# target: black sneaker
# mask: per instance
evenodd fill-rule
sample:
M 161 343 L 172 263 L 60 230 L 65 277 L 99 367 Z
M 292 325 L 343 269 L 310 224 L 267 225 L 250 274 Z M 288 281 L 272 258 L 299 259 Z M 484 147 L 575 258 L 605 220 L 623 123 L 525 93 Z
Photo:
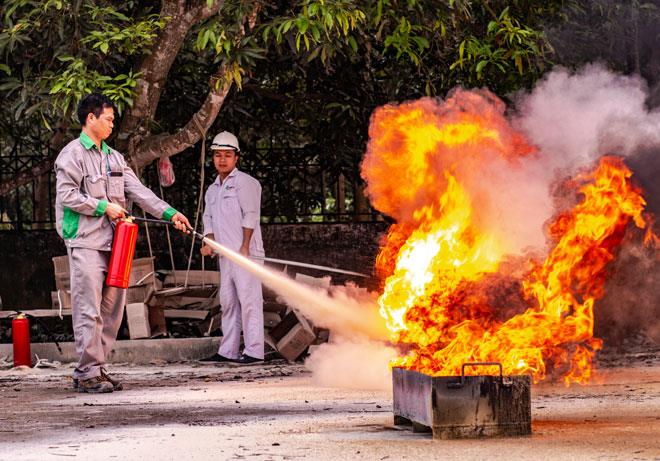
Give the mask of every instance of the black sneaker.
M 237 359 L 234 359 L 228 358 L 217 353 L 213 355 L 205 358 L 200 359 L 199 362 L 215 362 L 217 363 L 222 362 L 228 362 L 233 363 L 237 361 Z
M 250 364 L 255 363 L 262 362 L 265 360 L 243 354 L 241 357 L 235 360 L 235 363 L 246 364 Z

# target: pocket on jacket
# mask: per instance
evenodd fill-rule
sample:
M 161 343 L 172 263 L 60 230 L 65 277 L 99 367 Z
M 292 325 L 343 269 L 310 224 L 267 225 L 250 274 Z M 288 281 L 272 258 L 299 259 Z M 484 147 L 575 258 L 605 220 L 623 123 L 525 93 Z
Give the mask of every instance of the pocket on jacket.
M 101 199 L 106 197 L 106 178 L 102 175 L 89 175 L 84 177 L 84 182 L 85 192 L 89 195 L 94 198 Z
M 221 206 L 224 211 L 233 211 L 239 209 L 240 207 L 237 194 L 230 194 L 228 195 L 224 195 L 221 200 Z
M 112 202 L 116 203 L 123 204 L 125 199 L 124 192 L 124 177 L 121 174 L 117 175 L 111 175 L 108 179 L 108 197 Z

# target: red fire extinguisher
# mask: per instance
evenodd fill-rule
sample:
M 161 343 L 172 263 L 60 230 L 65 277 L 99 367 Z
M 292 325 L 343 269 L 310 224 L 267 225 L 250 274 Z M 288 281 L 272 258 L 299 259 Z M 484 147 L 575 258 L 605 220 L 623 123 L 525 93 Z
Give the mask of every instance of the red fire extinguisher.
M 30 327 L 28 318 L 24 314 L 20 313 L 12 320 L 13 357 L 14 359 L 14 367 L 21 366 L 32 366 L 30 343 Z
M 115 228 L 114 237 L 111 254 L 106 281 L 106 285 L 121 288 L 128 288 L 129 281 L 138 233 L 138 225 L 129 220 L 123 220 L 118 222 Z

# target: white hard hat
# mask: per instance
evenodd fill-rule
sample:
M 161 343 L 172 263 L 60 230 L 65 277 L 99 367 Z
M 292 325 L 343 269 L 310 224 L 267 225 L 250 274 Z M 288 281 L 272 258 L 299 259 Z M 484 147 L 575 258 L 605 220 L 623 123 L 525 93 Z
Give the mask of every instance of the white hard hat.
M 215 136 L 213 140 L 210 149 L 234 149 L 237 153 L 240 152 L 239 143 L 237 137 L 231 133 L 227 131 L 223 131 Z

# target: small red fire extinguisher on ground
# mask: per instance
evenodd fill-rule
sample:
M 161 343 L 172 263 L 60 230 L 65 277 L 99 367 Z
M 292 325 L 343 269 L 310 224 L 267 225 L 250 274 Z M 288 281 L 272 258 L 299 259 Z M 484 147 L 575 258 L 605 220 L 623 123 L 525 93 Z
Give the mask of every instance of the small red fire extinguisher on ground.
M 118 222 L 115 228 L 114 237 L 111 254 L 106 281 L 106 285 L 121 288 L 128 288 L 129 281 L 136 244 L 138 231 L 138 226 L 130 220 L 123 220 Z
M 32 367 L 32 362 L 30 344 L 30 327 L 28 318 L 24 314 L 20 313 L 12 320 L 13 357 L 14 363 L 14 367 L 21 366 L 25 366 Z

